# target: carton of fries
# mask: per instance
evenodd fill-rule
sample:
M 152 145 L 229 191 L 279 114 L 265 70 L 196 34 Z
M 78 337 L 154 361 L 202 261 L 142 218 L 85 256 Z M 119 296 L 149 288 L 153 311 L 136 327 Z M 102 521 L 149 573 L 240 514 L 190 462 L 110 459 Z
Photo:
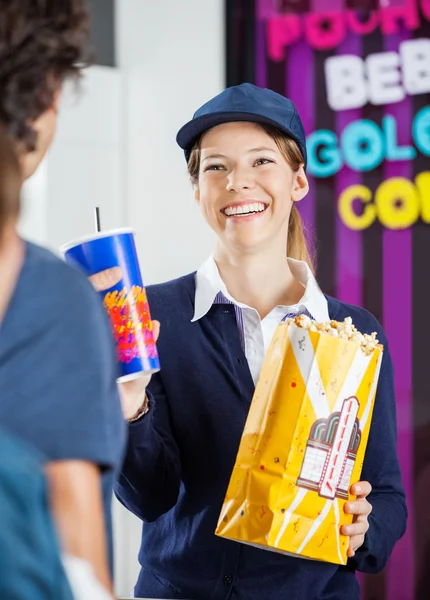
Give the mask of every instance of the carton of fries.
M 340 534 L 341 526 L 352 522 L 352 515 L 344 514 L 344 504 L 349 498 L 350 486 L 359 481 L 368 438 L 383 351 L 374 334 L 364 336 L 356 330 L 350 318 L 341 323 L 333 321 L 320 325 L 303 316 L 279 324 L 268 350 L 249 413 L 216 531 L 216 535 L 277 552 L 346 565 L 349 538 Z

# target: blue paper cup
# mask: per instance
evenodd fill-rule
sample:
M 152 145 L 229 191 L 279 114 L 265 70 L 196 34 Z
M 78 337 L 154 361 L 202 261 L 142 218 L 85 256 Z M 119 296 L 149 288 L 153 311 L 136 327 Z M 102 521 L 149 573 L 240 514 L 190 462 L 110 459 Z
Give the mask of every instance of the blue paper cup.
M 67 244 L 60 249 L 68 263 L 82 271 L 87 277 L 95 275 L 107 269 L 117 267 L 121 268 L 121 279 L 116 285 L 99 292 L 106 311 L 110 319 L 115 340 L 120 371 L 119 381 L 128 381 L 143 375 L 159 371 L 160 367 L 147 297 L 138 262 L 133 230 L 125 228 L 98 233 Z

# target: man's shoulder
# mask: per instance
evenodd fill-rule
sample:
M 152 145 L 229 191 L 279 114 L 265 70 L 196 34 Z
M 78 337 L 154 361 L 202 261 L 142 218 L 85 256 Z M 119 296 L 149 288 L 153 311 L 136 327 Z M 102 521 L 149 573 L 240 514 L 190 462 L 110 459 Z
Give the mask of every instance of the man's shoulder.
M 81 319 L 85 314 L 90 321 L 93 316 L 103 312 L 99 296 L 83 274 L 49 250 L 31 243 L 27 242 L 27 257 L 19 290 L 21 295 L 21 300 L 25 301 L 27 296 L 27 306 L 33 305 L 33 310 L 43 313 L 51 320 L 61 316 L 66 319 L 74 314 L 79 314 Z M 28 298 L 32 299 L 30 304 Z
M 82 294 L 94 297 L 95 294 L 91 286 L 83 274 L 49 250 L 31 243 L 27 242 L 27 256 L 25 268 L 27 277 L 26 283 L 33 285 L 38 284 L 36 289 L 47 294 L 57 296 L 63 299 L 68 297 L 69 293 L 78 295 Z
M 76 338 L 78 333 L 82 337 L 83 347 L 87 345 L 90 337 L 97 343 L 109 345 L 112 341 L 108 319 L 99 296 L 92 287 L 85 276 L 48 250 L 27 242 L 27 250 L 24 264 L 3 328 L 3 338 L 2 351 L 10 353 L 12 346 L 21 348 L 47 345 L 50 354 L 59 350 L 70 343 L 71 338 Z

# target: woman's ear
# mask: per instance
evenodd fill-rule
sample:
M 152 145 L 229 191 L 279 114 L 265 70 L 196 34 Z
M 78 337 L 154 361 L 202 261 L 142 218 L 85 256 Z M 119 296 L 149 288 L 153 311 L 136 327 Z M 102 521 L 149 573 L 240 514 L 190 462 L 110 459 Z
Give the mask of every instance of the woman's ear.
M 199 188 L 197 184 L 194 184 L 193 189 L 194 187 L 194 197 L 196 202 L 199 203 L 200 199 L 200 192 Z
M 291 196 L 293 201 L 297 202 L 303 199 L 307 194 L 309 190 L 309 185 L 304 168 L 304 165 L 302 164 L 299 169 L 294 175 L 293 184 L 292 194 Z

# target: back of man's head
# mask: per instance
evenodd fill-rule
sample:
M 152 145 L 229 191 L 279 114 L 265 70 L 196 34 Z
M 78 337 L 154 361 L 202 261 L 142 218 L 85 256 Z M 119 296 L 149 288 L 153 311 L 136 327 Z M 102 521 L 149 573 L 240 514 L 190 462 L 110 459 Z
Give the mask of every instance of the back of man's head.
M 31 126 L 39 117 L 53 106 L 64 79 L 78 76 L 85 63 L 86 42 L 88 37 L 89 23 L 85 0 L 0 0 L 0 117 L 10 138 L 21 144 L 23 149 L 30 151 L 35 149 L 38 132 Z

